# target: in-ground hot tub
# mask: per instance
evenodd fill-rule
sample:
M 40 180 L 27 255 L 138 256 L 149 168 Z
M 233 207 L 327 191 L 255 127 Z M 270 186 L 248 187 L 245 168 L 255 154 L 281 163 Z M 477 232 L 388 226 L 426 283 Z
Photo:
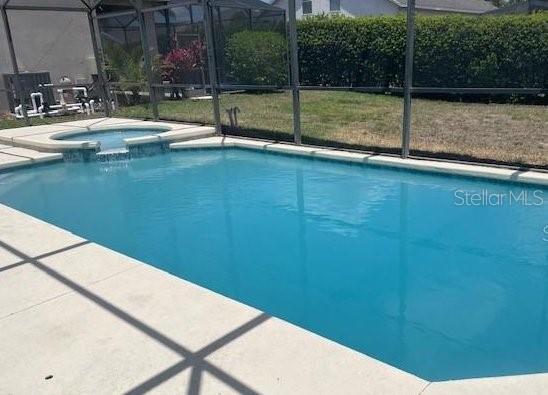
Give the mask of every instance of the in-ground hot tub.
M 81 132 L 73 133 L 75 132 L 66 133 L 54 138 L 56 140 L 83 142 L 94 142 L 99 144 L 93 146 L 100 148 L 99 151 L 109 151 L 123 149 L 127 147 L 127 139 L 131 139 L 147 137 L 157 137 L 157 134 L 165 131 L 165 129 L 149 129 L 121 128 L 119 129 L 112 129 L 98 130 L 81 133 Z

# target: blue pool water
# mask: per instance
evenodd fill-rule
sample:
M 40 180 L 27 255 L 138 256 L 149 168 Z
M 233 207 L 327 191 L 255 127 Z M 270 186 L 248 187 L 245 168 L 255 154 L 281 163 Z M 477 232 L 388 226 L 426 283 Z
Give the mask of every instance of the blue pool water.
M 397 367 L 431 380 L 543 372 L 548 372 L 548 240 L 548 214 L 546 204 L 538 205 L 538 197 L 548 199 L 548 189 L 454 177 L 425 174 L 234 149 L 182 152 L 111 163 L 100 162 L 57 164 L 0 174 L 0 202 L 70 230 L 75 233 L 282 318 Z M 485 193 L 492 205 L 463 205 L 467 193 Z
M 125 148 L 126 146 L 124 139 L 147 136 L 159 133 L 158 131 L 137 129 L 119 129 L 121 130 L 98 131 L 91 132 L 59 138 L 59 140 L 74 141 L 98 141 L 100 144 L 100 150 L 105 151 L 114 149 Z

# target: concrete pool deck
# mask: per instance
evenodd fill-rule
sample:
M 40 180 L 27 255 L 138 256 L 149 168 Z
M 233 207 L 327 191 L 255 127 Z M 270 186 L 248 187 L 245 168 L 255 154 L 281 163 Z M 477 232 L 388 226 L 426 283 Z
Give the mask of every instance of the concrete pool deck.
M 428 394 L 543 394 L 548 386 L 548 374 L 542 374 L 460 380 L 432 383 L 257 310 L 84 239 L 64 230 L 0 204 L 0 393 L 16 394 L 37 393 L 191 393 L 285 393 Z M 308 155 L 329 159 L 345 160 L 384 165 L 370 160 L 381 156 L 240 139 L 216 137 L 171 144 L 174 149 L 234 146 Z M 525 182 L 537 181 L 539 176 L 497 168 L 507 171 L 495 175 Z M 41 155 L 54 155 L 51 160 L 60 160 L 60 154 L 44 154 L 33 150 L 37 164 Z M 2 152 L 13 148 L 0 145 L 0 161 Z M 477 171 L 478 165 L 461 171 Z
M 151 388 L 165 394 L 186 391 L 190 393 L 338 393 L 418 393 L 427 386 L 427 382 L 249 307 L 100 246 L 12 209 L 0 205 L 0 371 L 0 393 L 142 393 Z
M 431 383 L 264 313 L 81 238 L 71 233 L 0 204 L 0 353 L 0 393 L 16 394 L 37 393 L 181 393 L 296 393 L 417 394 L 484 393 L 488 394 L 543 393 L 548 386 L 548 374 L 528 375 Z

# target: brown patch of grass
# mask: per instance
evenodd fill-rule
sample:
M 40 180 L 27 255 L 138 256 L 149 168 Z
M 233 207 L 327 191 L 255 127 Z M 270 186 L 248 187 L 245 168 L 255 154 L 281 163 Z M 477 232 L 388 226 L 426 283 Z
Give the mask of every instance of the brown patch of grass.
M 412 151 L 428 152 L 435 156 L 444 157 L 456 154 L 465 157 L 529 166 L 548 167 L 548 110 L 544 106 L 500 104 L 452 103 L 417 99 L 414 103 L 413 120 Z

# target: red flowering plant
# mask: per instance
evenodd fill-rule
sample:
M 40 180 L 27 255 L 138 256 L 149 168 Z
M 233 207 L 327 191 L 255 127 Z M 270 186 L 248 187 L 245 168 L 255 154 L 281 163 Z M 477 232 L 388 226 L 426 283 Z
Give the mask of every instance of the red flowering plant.
M 186 48 L 175 48 L 165 55 L 161 62 L 161 72 L 163 80 L 173 83 L 183 83 L 185 78 L 189 73 L 201 68 L 204 63 L 204 50 L 205 48 L 203 42 L 199 40 L 194 40 Z

